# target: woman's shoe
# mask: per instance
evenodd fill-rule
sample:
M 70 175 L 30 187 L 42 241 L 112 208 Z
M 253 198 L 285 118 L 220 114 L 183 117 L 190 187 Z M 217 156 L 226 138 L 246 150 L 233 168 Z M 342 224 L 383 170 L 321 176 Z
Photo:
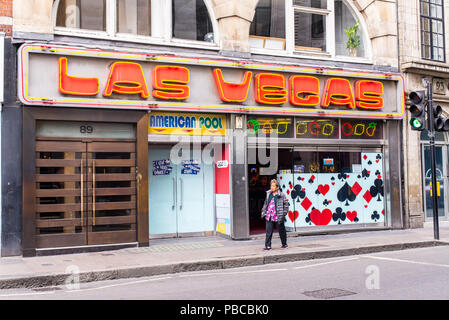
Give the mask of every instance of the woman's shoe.
M 284 249 L 288 248 L 288 245 L 282 245 L 283 250 Z
M 265 247 L 264 250 L 271 250 L 271 247 Z

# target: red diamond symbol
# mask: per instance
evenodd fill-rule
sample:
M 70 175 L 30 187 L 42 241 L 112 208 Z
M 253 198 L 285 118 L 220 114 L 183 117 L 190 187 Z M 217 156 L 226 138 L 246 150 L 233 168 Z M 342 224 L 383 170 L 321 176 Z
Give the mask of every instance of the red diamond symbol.
M 357 196 L 360 192 L 362 189 L 362 188 L 356 181 L 354 185 L 353 185 L 351 189 L 353 193 Z
M 369 191 L 368 190 L 364 193 L 363 198 L 369 203 L 371 201 L 372 197 Z
M 365 154 L 363 157 L 364 161 L 365 160 L 367 159 L 367 155 Z
M 301 204 L 306 211 L 309 209 L 312 204 L 312 202 L 306 197 L 301 203 Z

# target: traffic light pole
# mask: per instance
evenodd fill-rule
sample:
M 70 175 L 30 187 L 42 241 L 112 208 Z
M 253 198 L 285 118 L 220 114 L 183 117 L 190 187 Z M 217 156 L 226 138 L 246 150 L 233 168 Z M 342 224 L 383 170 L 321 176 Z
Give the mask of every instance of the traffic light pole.
M 439 228 L 438 205 L 438 198 L 436 172 L 436 157 L 435 142 L 434 115 L 432 106 L 433 104 L 433 100 L 432 83 L 427 82 L 427 96 L 428 102 L 427 106 L 428 118 L 428 133 L 430 145 L 432 181 L 431 189 L 433 194 L 432 198 L 433 204 L 433 215 L 434 237 L 435 240 L 439 240 Z

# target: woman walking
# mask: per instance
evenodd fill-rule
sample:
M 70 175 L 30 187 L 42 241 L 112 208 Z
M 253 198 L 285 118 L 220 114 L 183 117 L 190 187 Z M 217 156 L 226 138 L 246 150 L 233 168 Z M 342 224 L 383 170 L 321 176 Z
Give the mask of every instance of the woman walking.
M 261 217 L 266 220 L 266 233 L 265 246 L 264 250 L 271 250 L 271 243 L 274 226 L 275 224 L 277 226 L 283 248 L 287 248 L 287 238 L 285 226 L 284 224 L 286 215 L 287 215 L 289 207 L 288 201 L 286 197 L 279 189 L 279 184 L 277 180 L 273 179 L 270 184 L 270 190 L 266 191 L 266 196 L 264 204 L 262 210 Z

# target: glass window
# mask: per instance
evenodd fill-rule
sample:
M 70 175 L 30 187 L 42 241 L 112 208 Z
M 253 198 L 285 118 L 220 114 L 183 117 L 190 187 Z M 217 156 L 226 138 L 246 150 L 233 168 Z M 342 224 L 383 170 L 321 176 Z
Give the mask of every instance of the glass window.
M 120 33 L 126 33 L 147 36 L 151 36 L 151 0 L 117 0 L 117 31 Z
M 294 16 L 295 40 L 295 48 L 300 49 L 304 49 L 309 50 L 313 49 L 319 51 L 326 51 L 326 16 L 319 14 L 314 14 L 305 12 L 295 11 Z
M 445 60 L 444 25 L 443 12 L 443 0 L 420 0 L 421 30 L 421 44 L 422 58 L 444 62 Z
M 341 139 L 383 139 L 383 125 L 382 121 L 370 120 L 349 120 L 341 119 Z
M 250 27 L 250 38 L 251 46 L 254 47 L 274 49 L 278 49 L 282 50 L 285 49 L 285 0 L 260 0 L 256 8 L 253 20 Z
M 265 136 L 267 137 L 275 135 L 279 138 L 289 138 L 293 137 L 293 118 L 284 117 L 278 117 L 274 118 L 270 117 L 249 116 L 247 123 L 247 130 L 248 136 Z
M 345 30 L 349 30 L 350 27 L 354 27 L 358 22 L 356 18 L 346 4 L 341 0 L 336 0 L 334 4 L 335 16 L 335 35 L 336 55 L 350 55 L 351 52 L 348 46 L 349 42 L 348 43 L 349 38 Z M 360 27 L 359 25 L 353 37 L 357 41 L 358 39 L 359 43 L 354 52 L 357 57 L 365 57 L 364 46 L 364 42 L 360 32 Z
M 307 138 L 318 139 L 338 139 L 338 133 L 339 124 L 338 119 L 328 119 L 306 118 L 296 118 L 296 138 L 301 139 Z
M 173 0 L 172 5 L 172 29 L 174 38 L 212 42 L 214 41 L 212 24 L 209 15 L 207 8 L 203 0 Z
M 106 0 L 61 0 L 58 8 L 56 26 L 71 28 L 75 28 L 91 30 L 106 31 L 106 25 L 105 20 L 106 12 Z

